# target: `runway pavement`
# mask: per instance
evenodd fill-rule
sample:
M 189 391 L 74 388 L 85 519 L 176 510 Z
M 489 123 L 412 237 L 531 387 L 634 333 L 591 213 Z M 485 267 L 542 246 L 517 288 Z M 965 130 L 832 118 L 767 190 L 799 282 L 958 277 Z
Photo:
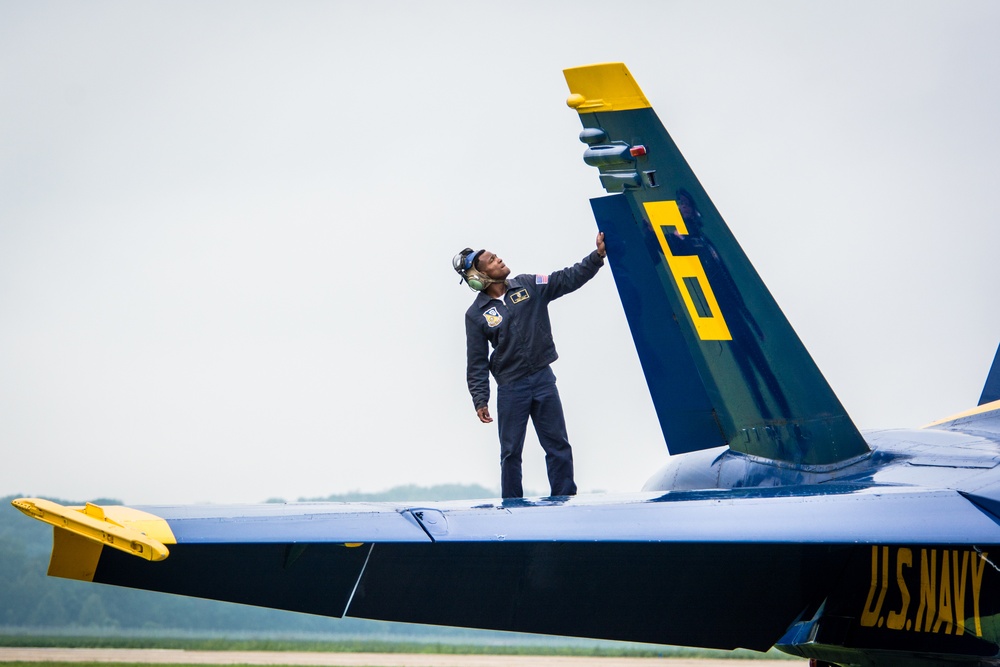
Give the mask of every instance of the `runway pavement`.
M 176 649 L 0 648 L 0 662 L 78 663 L 84 662 L 213 665 L 312 665 L 330 667 L 802 667 L 806 660 L 753 660 L 556 656 L 354 653 L 239 651 L 192 651 Z

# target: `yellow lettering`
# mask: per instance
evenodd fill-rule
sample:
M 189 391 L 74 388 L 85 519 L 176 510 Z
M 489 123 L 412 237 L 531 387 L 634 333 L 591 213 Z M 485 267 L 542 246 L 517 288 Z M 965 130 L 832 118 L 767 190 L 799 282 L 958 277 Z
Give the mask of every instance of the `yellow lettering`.
M 982 637 L 982 631 L 980 615 L 980 592 L 983 576 L 988 555 L 986 552 L 979 552 L 979 558 L 972 558 L 972 584 L 974 612 L 974 618 L 976 633 L 977 637 Z
M 920 600 L 915 621 L 915 629 L 919 631 L 926 609 L 926 619 L 924 624 L 923 631 L 930 631 L 936 609 L 936 551 L 931 549 L 928 555 L 928 549 L 921 549 L 921 575 Z
M 959 564 L 958 551 L 952 551 L 953 580 L 953 586 L 955 618 L 955 635 L 963 635 L 965 631 L 965 610 L 964 606 L 966 587 L 966 576 L 968 571 L 969 553 L 966 551 L 962 552 L 962 556 L 961 572 L 959 569 Z
M 889 611 L 886 625 L 891 629 L 903 629 L 906 622 L 906 616 L 910 600 L 910 595 L 903 574 L 903 566 L 908 568 L 912 566 L 912 551 L 908 548 L 901 548 L 897 550 L 896 579 L 901 595 L 902 601 L 900 610 L 897 612 Z
M 725 321 L 700 259 L 696 255 L 686 256 L 675 256 L 670 249 L 665 234 L 664 228 L 675 228 L 678 234 L 687 235 L 688 231 L 675 201 L 644 202 L 645 210 L 664 255 L 676 286 L 689 313 L 700 340 L 732 340 L 732 336 Z M 701 294 L 691 292 L 700 290 Z
M 944 625 L 946 634 L 950 634 L 953 623 L 953 615 L 951 581 L 949 562 L 949 550 L 942 550 L 942 558 L 941 573 L 938 604 L 938 614 L 937 619 L 934 625 L 933 632 L 937 633 L 943 624 Z
M 875 626 L 879 619 L 879 616 L 888 587 L 888 547 L 883 547 L 881 587 L 879 588 L 878 560 L 878 546 L 872 546 L 872 569 L 871 586 L 863 613 L 860 622 L 862 626 L 869 627 Z M 871 606 L 877 587 L 880 591 L 874 610 Z

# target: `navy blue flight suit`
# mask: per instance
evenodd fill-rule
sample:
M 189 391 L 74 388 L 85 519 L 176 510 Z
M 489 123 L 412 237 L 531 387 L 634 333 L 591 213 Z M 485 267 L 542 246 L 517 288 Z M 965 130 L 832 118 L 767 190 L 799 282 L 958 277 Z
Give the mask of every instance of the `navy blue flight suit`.
M 501 451 L 501 485 L 503 498 L 519 498 L 523 496 L 521 477 L 521 457 L 529 416 L 545 453 L 551 496 L 575 495 L 572 452 L 567 436 L 563 411 L 550 364 L 558 358 L 551 333 L 548 303 L 579 288 L 595 275 L 605 262 L 595 250 L 579 263 L 548 275 L 521 274 L 506 281 L 507 290 L 504 299 L 494 299 L 481 291 L 466 313 L 467 353 L 467 382 L 476 409 L 487 406 L 490 395 L 489 372 L 493 374 L 498 386 L 497 417 Z

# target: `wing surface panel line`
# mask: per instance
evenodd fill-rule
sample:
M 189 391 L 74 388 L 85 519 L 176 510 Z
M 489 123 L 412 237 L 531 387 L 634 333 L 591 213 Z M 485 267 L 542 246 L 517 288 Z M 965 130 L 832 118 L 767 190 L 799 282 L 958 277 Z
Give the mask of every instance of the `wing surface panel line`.
M 346 616 L 351 604 L 369 561 L 374 547 L 374 543 L 370 543 L 369 550 L 364 563 L 358 575 L 353 588 L 340 617 Z

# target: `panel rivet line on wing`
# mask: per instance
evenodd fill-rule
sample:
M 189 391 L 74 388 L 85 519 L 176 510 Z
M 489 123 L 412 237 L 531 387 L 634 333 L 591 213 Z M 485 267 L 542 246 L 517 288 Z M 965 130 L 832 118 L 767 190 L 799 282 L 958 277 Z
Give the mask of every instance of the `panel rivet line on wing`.
M 363 577 L 374 547 L 374 543 L 371 543 L 364 563 L 358 575 L 353 588 L 340 617 L 346 617 L 351 604 L 352 600 Z

